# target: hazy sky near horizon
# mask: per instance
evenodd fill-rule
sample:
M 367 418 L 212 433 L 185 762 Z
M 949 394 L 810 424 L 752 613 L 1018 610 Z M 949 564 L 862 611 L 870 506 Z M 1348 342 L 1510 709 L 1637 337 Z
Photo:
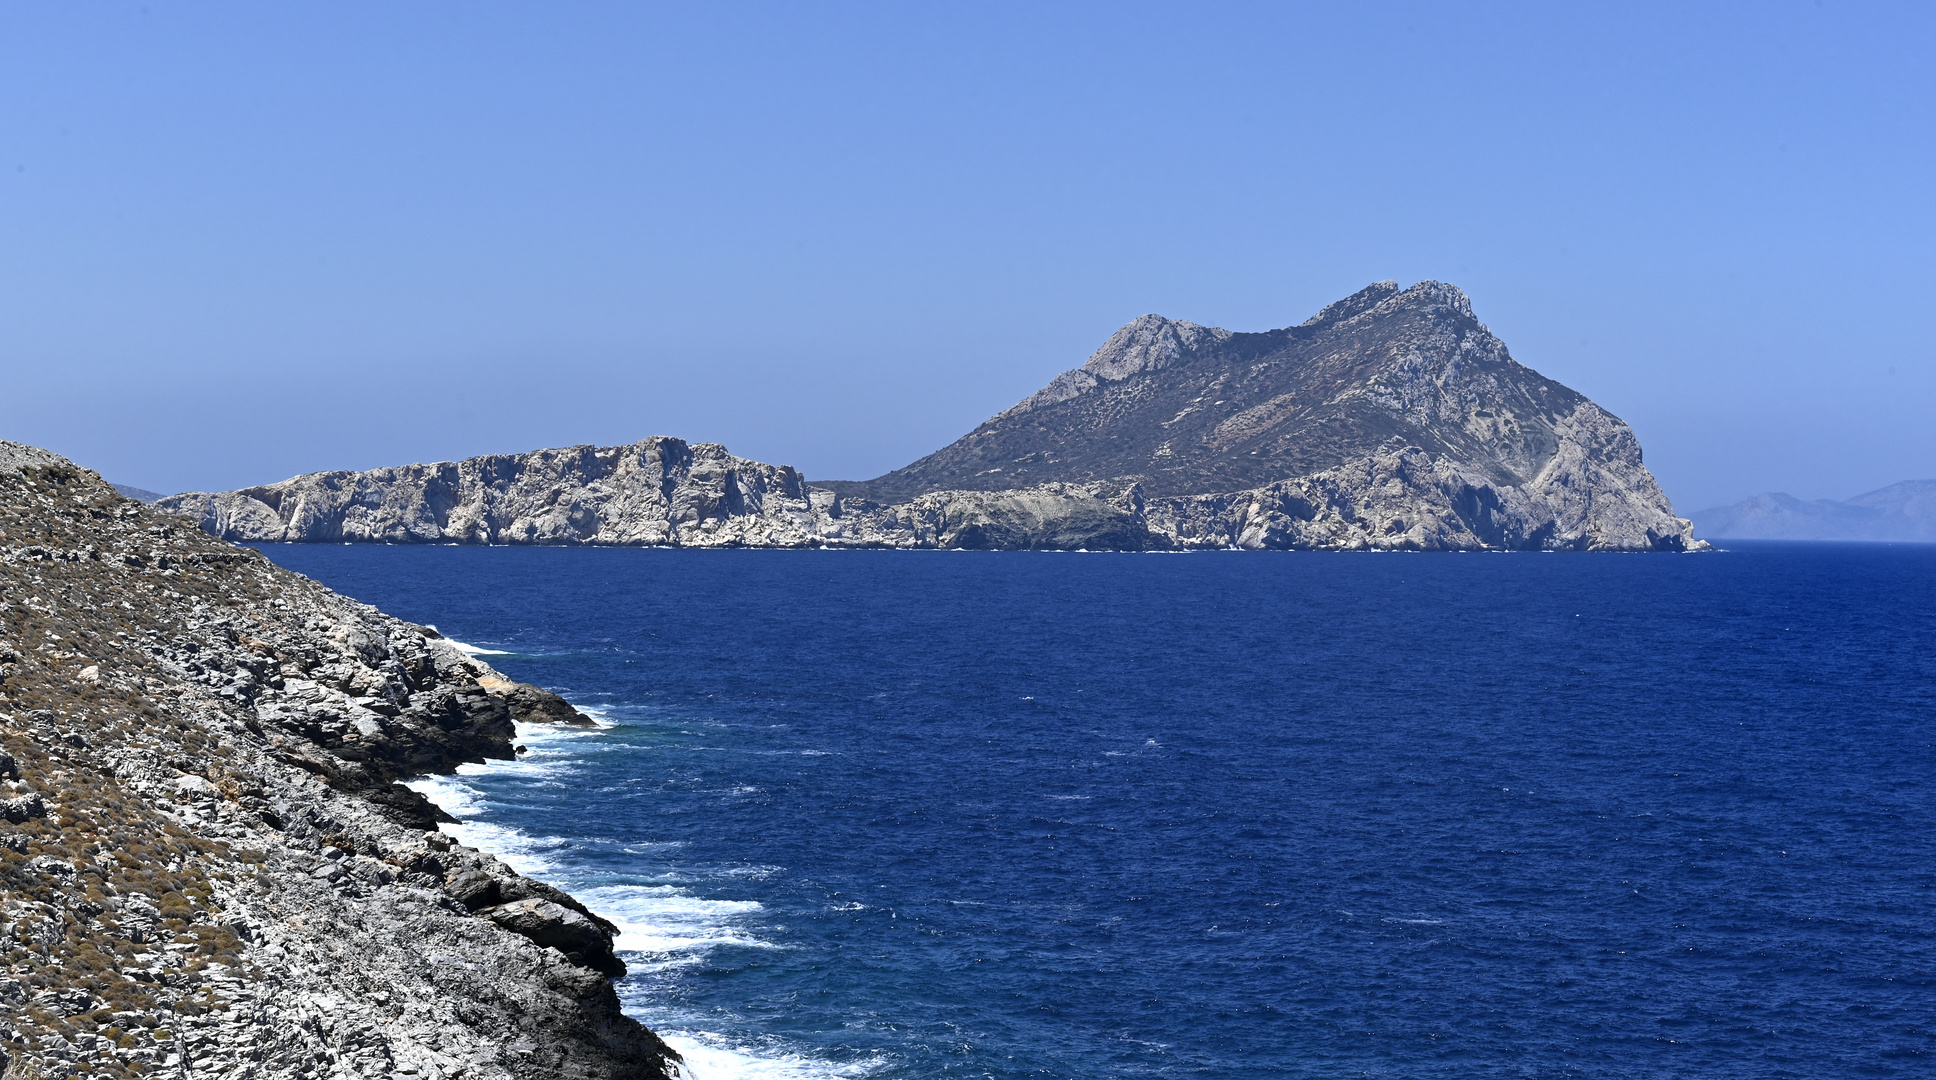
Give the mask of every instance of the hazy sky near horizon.
M 1929 340 L 1936 208 L 1936 6 L 1803 1 L 1742 4 L 735 4 L 7 4 L 0 14 L 0 437 L 49 446 L 121 482 L 164 491 L 232 488 L 302 473 L 672 434 L 829 478 L 868 478 L 942 446 L 1087 357 L 1117 326 L 1147 311 L 1243 331 L 1285 326 L 1376 279 L 1454 281 L 1519 360 L 1585 393 L 1635 426 L 1653 468 L 1682 513 L 1768 490 L 1834 498 L 1936 473 L 1936 354 Z

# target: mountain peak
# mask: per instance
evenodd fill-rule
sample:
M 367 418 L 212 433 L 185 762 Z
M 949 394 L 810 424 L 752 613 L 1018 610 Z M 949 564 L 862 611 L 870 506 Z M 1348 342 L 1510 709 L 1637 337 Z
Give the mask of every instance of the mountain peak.
M 1399 288 L 1396 281 L 1390 279 L 1374 283 L 1347 297 L 1327 305 L 1301 325 L 1307 327 L 1352 317 L 1369 310 L 1398 294 Z
M 1457 285 L 1432 280 L 1421 280 L 1394 298 L 1395 304 L 1402 304 L 1416 308 L 1445 307 L 1460 316 L 1471 318 L 1473 314 L 1469 298 Z
M 1503 485 L 1529 484 L 1553 461 L 1578 410 L 1598 413 L 1582 396 L 1514 362 L 1502 343 L 1474 319 L 1467 295 L 1454 285 L 1429 279 L 1404 287 L 1387 279 L 1327 306 L 1301 327 L 1240 334 L 1156 315 L 1145 315 L 1120 328 L 1081 367 L 1064 372 L 1036 394 L 981 425 L 958 442 L 890 474 L 854 486 L 871 498 L 893 499 L 946 490 L 1003 490 L 1043 483 L 1137 482 L 1150 497 L 1241 490 L 1362 460 L 1396 438 Z
M 1471 301 L 1460 288 L 1452 284 L 1431 280 L 1423 280 L 1401 290 L 1396 281 L 1390 279 L 1374 283 L 1344 299 L 1329 304 L 1300 326 L 1309 327 L 1343 321 L 1369 312 L 1397 310 L 1402 307 L 1418 309 L 1422 308 L 1443 307 L 1460 316 L 1472 317 Z
M 1117 331 L 1082 365 L 1082 370 L 1101 379 L 1117 382 L 1137 373 L 1165 368 L 1206 346 L 1220 344 L 1233 336 L 1230 331 L 1150 314 L 1134 320 Z

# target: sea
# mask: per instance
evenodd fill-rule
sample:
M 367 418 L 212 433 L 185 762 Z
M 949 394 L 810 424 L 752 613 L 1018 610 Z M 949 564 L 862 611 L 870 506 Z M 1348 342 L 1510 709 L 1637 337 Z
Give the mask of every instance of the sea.
M 1698 555 L 784 551 L 269 545 L 273 560 L 405 619 L 432 625 L 508 675 L 558 691 L 599 722 L 595 730 L 520 729 L 523 756 L 417 782 L 462 821 L 451 832 L 576 895 L 620 926 L 625 1008 L 670 1041 L 697 1080 L 1590 1077 L 1936 1077 L 1936 546 L 1742 543 Z

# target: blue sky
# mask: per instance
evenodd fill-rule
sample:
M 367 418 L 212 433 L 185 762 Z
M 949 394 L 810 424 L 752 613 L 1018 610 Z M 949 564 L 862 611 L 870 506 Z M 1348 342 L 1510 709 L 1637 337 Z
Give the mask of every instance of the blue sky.
M 1146 311 L 1247 331 L 1287 325 L 1378 278 L 1452 280 L 1521 361 L 1584 392 L 1635 425 L 1654 469 L 1682 513 L 1768 489 L 1835 498 L 1936 472 L 1936 359 L 1930 346 L 1935 7 L 1804 1 L 1747 4 L 925 5 L 359 4 L 11 4 L 0 9 L 0 436 L 50 446 L 121 481 L 164 491 L 236 487 L 304 472 L 673 434 L 830 478 L 870 477 L 940 447 L 1086 357 L 1117 326 Z

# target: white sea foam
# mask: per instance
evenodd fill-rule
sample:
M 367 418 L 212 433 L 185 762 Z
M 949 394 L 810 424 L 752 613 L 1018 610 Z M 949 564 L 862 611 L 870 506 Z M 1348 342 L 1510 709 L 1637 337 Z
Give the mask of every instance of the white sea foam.
M 570 727 L 551 724 L 515 723 L 515 742 L 535 750 L 560 755 L 599 749 L 595 746 L 578 747 L 571 744 L 594 738 L 608 730 L 613 726 L 595 714 L 587 713 L 597 726 L 593 727 Z M 471 764 L 460 766 L 460 771 L 465 768 L 480 769 L 502 769 L 510 766 L 527 764 L 529 760 L 522 757 L 516 762 L 489 762 L 482 766 Z
M 494 854 L 519 873 L 542 879 L 557 868 L 560 854 L 570 845 L 564 838 L 534 836 L 517 829 L 487 821 L 471 820 L 486 811 L 482 793 L 457 777 L 431 776 L 410 781 L 405 785 L 417 791 L 459 821 L 442 825 L 440 830 L 466 845 Z
M 511 655 L 510 651 L 485 648 L 453 639 L 445 638 L 450 644 L 468 655 Z M 434 624 L 430 629 L 435 630 Z
M 607 710 L 601 707 L 574 703 L 574 707 L 581 713 L 593 721 L 601 729 L 608 729 L 616 726 L 614 722 L 610 720 Z
M 813 1059 L 788 1050 L 734 1046 L 723 1034 L 701 1031 L 671 1031 L 660 1034 L 685 1060 L 684 1077 L 688 1080 L 847 1080 L 866 1076 L 880 1069 L 886 1063 L 876 1058 L 842 1065 Z
M 784 871 L 785 867 L 766 865 L 745 865 L 719 871 L 723 876 L 737 878 L 748 878 L 756 880 L 766 880 Z
M 652 975 L 700 963 L 708 952 L 719 947 L 781 948 L 756 936 L 751 925 L 765 910 L 757 901 L 699 897 L 675 885 L 573 885 L 569 855 L 575 842 L 563 837 L 537 836 L 487 819 L 491 809 L 479 780 L 492 774 L 539 778 L 573 772 L 573 757 L 595 748 L 597 736 L 611 726 L 602 715 L 584 709 L 601 727 L 593 729 L 518 724 L 516 741 L 529 749 L 516 760 L 461 765 L 455 776 L 427 776 L 407 783 L 459 821 L 442 825 L 442 830 L 462 843 L 496 855 L 518 872 L 570 888 L 587 906 L 619 927 L 614 945 L 636 975 Z M 820 1060 L 778 1041 L 753 1044 L 728 1034 L 686 1027 L 679 1019 L 630 1010 L 647 1022 L 685 1059 L 681 1080 L 858 1080 L 887 1065 L 879 1058 L 841 1064 Z M 628 845 L 624 850 L 634 854 L 669 852 L 685 845 L 669 842 Z M 766 877 L 780 867 L 746 867 L 734 876 Z
M 460 819 L 483 812 L 481 792 L 451 776 L 425 776 L 406 782 L 405 786 L 422 794 L 440 809 Z
M 444 825 L 444 831 L 462 843 L 493 854 L 518 873 L 547 881 L 560 866 L 561 857 L 571 844 L 565 838 L 533 836 L 516 829 L 487 822 L 461 822 L 454 825 Z
M 743 926 L 745 918 L 765 910 L 757 901 L 706 899 L 669 885 L 611 885 L 577 888 L 574 895 L 620 928 L 615 946 L 619 951 L 654 954 L 700 951 L 723 945 L 769 948 L 776 947 L 749 934 Z
M 442 830 L 462 843 L 494 854 L 519 873 L 569 886 L 569 853 L 574 844 L 568 838 L 532 835 L 514 827 L 483 819 L 490 811 L 483 790 L 468 780 L 492 774 L 539 778 L 570 768 L 568 744 L 598 733 L 592 730 L 519 724 L 518 741 L 531 749 L 518 760 L 459 765 L 457 776 L 428 776 L 407 783 L 459 821 L 442 825 Z M 580 900 L 619 927 L 616 950 L 656 957 L 662 962 L 675 964 L 696 959 L 717 946 L 775 947 L 746 931 L 743 920 L 764 910 L 757 902 L 699 898 L 672 885 L 610 885 L 573 888 Z M 779 868 L 761 866 L 736 876 L 765 877 Z M 679 845 L 650 845 L 663 850 Z

